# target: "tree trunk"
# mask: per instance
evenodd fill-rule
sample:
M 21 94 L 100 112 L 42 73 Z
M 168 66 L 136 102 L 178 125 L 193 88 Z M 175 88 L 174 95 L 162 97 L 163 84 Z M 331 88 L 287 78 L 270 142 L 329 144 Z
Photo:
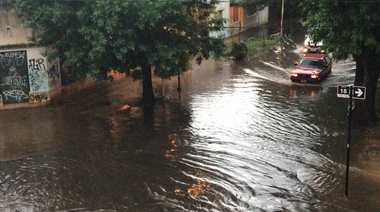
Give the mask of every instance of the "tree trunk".
M 141 66 L 143 77 L 143 81 L 142 79 L 143 85 L 143 96 L 141 102 L 141 103 L 150 105 L 155 104 L 156 101 L 153 90 L 152 75 L 152 69 L 151 65 L 143 65 Z
M 363 48 L 363 54 L 359 56 L 355 56 L 356 62 L 356 67 L 355 86 L 362 86 L 366 87 L 366 100 L 355 100 L 355 106 L 354 119 L 357 124 L 371 124 L 375 123 L 378 119 L 376 112 L 376 95 L 377 87 L 379 76 L 379 70 L 380 65 L 379 58 L 380 54 L 373 50 Z

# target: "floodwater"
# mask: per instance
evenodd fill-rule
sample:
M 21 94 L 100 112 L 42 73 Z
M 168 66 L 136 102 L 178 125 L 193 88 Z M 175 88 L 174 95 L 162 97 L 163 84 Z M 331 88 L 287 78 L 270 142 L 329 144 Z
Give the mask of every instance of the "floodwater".
M 114 110 L 116 103 L 106 101 L 98 104 L 68 109 L 54 107 L 0 111 L 0 211 L 232 211 L 378 211 L 380 207 L 380 178 L 371 168 L 364 165 L 360 151 L 367 145 L 363 131 L 353 131 L 349 188 L 349 196 L 344 195 L 345 185 L 347 127 L 347 99 L 336 98 L 336 85 L 353 83 L 355 63 L 349 60 L 334 64 L 332 75 L 318 85 L 296 84 L 289 81 L 289 73 L 293 61 L 300 55 L 296 48 L 293 53 L 285 57 L 279 56 L 267 61 L 234 62 L 230 61 L 205 61 L 201 66 L 197 66 L 182 79 L 182 93 L 179 101 L 174 85 L 166 89 L 168 101 L 160 102 L 152 108 L 135 106 L 125 110 Z M 23 122 L 34 123 L 24 127 Z

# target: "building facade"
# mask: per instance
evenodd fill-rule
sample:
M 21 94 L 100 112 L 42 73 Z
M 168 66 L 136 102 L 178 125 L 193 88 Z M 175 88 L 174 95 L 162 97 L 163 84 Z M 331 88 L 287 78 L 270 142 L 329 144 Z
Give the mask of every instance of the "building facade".
M 254 36 L 258 35 L 261 36 L 268 31 L 265 25 L 269 20 L 269 8 L 267 7 L 262 10 L 257 12 L 253 14 L 248 14 L 246 10 L 243 7 L 239 6 L 238 1 L 222 1 L 217 5 L 216 10 L 219 16 L 220 17 L 228 20 L 225 27 L 227 29 L 223 32 L 225 37 L 236 37 L 240 35 L 248 32 L 252 32 Z
M 8 104 L 29 103 L 40 103 L 48 102 L 54 91 L 60 88 L 62 84 L 61 77 L 61 68 L 59 60 L 49 61 L 45 54 L 49 49 L 34 46 L 27 38 L 33 35 L 33 30 L 22 27 L 22 23 L 14 12 L 13 12 L 8 0 L 0 0 L 0 94 L 0 107 Z

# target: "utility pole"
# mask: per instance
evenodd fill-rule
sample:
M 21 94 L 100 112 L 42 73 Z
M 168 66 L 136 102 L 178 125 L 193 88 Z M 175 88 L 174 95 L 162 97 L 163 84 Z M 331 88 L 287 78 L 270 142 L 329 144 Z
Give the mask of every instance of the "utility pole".
M 280 35 L 281 39 L 283 36 L 283 23 L 284 9 L 284 0 L 282 0 L 281 15 L 281 22 Z

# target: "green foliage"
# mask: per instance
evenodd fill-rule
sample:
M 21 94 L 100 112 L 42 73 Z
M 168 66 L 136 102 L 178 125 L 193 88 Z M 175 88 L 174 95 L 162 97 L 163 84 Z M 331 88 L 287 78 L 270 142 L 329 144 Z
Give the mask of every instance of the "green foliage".
M 356 63 L 355 85 L 361 85 L 367 87 L 367 91 L 366 100 L 355 103 L 357 108 L 356 113 L 362 113 L 355 118 L 358 119 L 364 119 L 360 121 L 375 122 L 378 118 L 376 112 L 376 92 L 380 73 L 379 69 L 380 63 L 380 15 L 379 11 L 380 5 L 380 1 L 352 1 L 346 0 L 338 1 L 322 0 L 318 1 L 310 0 L 305 0 L 302 5 L 308 17 L 304 23 L 308 28 L 309 33 L 314 39 L 322 41 L 328 51 L 333 53 L 334 58 L 338 60 L 345 59 L 352 55 Z
M 279 43 L 281 38 L 279 35 L 274 35 L 276 36 L 271 36 L 267 38 L 253 38 L 255 37 L 249 38 L 246 42 L 247 46 L 249 50 L 249 53 L 254 53 L 258 51 L 263 51 L 271 48 Z
M 142 65 L 154 66 L 155 74 L 163 78 L 167 78 L 190 69 L 190 58 L 195 57 L 200 58 L 199 62 L 212 56 L 220 57 L 224 47 L 223 37 L 210 37 L 211 33 L 221 31 L 225 20 L 212 17 L 216 3 L 203 0 L 185 1 L 170 0 L 132 1 L 118 0 L 106 1 L 102 0 L 84 1 L 57 1 L 35 0 L 12 0 L 15 10 L 25 25 L 38 31 L 37 36 L 30 39 L 40 46 L 51 46 L 57 51 L 49 56 L 58 56 L 66 62 L 71 73 L 77 78 L 82 78 L 104 74 L 111 69 L 116 69 L 122 71 L 128 71 Z
M 261 10 L 268 6 L 271 2 L 272 1 L 264 0 L 243 0 L 240 2 L 240 6 L 243 6 L 250 14 L 254 14 L 256 11 Z M 275 2 L 280 2 L 281 5 L 281 1 L 277 1 Z
M 338 1 L 332 2 L 328 0 L 315 1 L 311 0 L 307 0 L 303 2 L 302 6 L 307 14 L 307 18 L 304 23 L 312 37 L 318 40 L 322 40 L 328 51 L 333 52 L 336 59 L 344 59 L 351 55 L 361 55 L 364 48 L 375 49 L 378 53 L 380 50 L 380 14 L 378 10 L 380 7 L 380 2 L 342 1 Z
M 132 75 L 133 80 L 138 80 L 143 78 L 143 75 L 141 70 L 140 69 L 136 69 L 131 72 L 131 77 Z
M 232 45 L 231 55 L 234 59 L 239 61 L 244 59 L 247 55 L 248 51 L 248 48 L 246 43 L 242 42 L 238 41 L 240 42 L 233 42 Z
M 256 53 L 260 51 L 264 51 L 269 49 L 276 45 L 280 42 L 280 37 L 278 34 L 277 36 L 273 36 L 266 38 L 258 38 L 252 37 L 243 42 L 247 48 L 247 54 L 244 54 L 248 57 L 253 57 Z M 235 57 L 232 53 L 233 45 L 239 42 L 229 42 L 231 43 L 227 43 L 226 48 L 223 55 L 225 57 L 231 57 L 231 56 Z

